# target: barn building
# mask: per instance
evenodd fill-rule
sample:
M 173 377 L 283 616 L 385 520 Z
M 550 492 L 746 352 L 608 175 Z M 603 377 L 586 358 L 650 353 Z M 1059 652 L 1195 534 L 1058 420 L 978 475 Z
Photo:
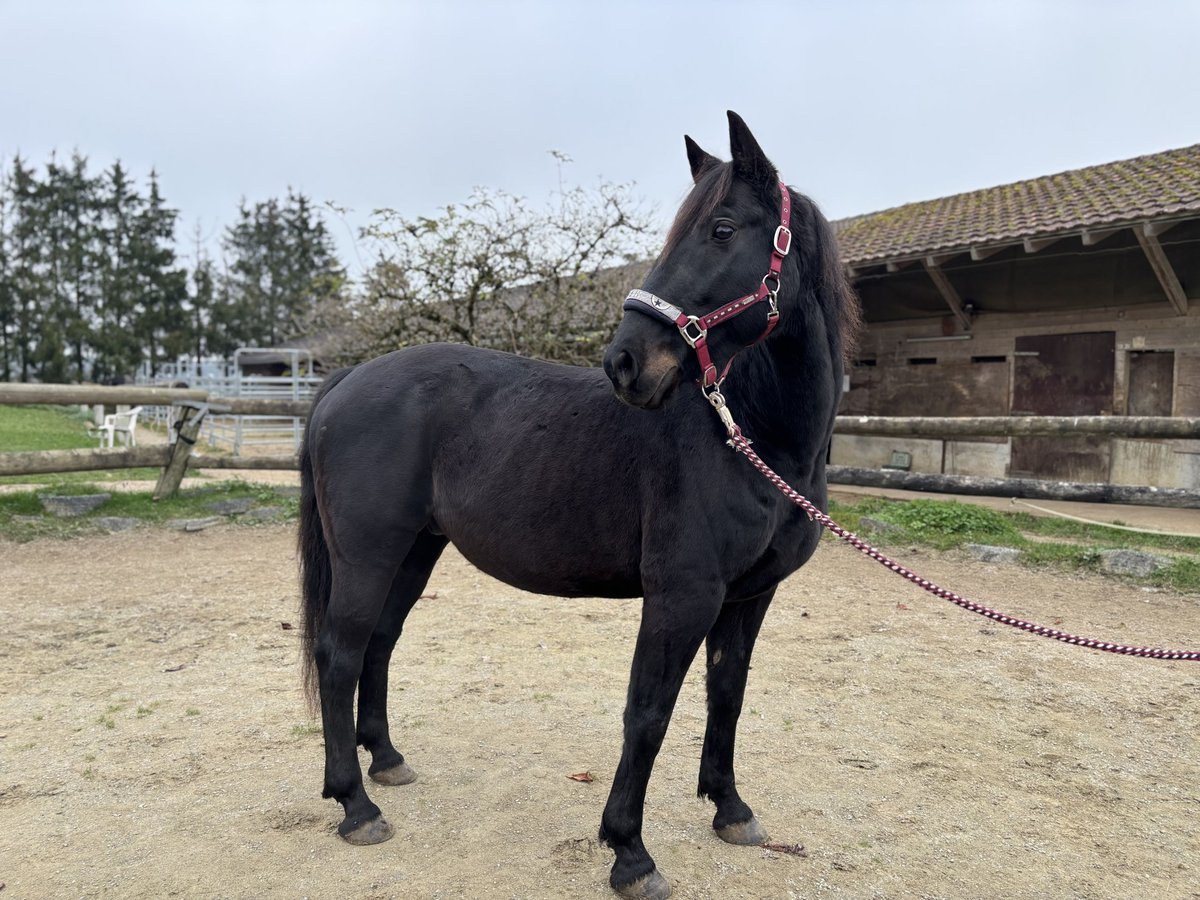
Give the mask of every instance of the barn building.
M 1200 145 L 899 207 L 835 222 L 843 256 L 863 305 L 867 327 L 851 369 L 842 414 L 900 416 L 1115 415 L 1200 416 Z M 941 440 L 835 435 L 830 461 L 845 466 L 906 468 L 918 472 L 1193 488 L 1200 486 L 1200 441 L 1025 437 Z

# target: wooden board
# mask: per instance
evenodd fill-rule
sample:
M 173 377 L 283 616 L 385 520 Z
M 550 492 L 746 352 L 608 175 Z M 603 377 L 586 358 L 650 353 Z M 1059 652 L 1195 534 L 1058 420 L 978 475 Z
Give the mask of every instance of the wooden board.
M 1012 411 L 1013 415 L 1112 415 L 1115 375 L 1115 332 L 1108 331 L 1044 335 L 1018 336 L 1015 341 Z M 1102 482 L 1108 479 L 1111 451 L 1108 437 L 1022 437 L 1013 439 L 1010 474 L 1079 482 Z

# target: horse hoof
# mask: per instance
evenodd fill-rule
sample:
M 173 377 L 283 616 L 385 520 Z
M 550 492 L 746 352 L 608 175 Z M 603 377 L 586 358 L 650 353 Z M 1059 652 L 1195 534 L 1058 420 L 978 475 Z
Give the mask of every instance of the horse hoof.
M 394 786 L 410 784 L 417 779 L 417 773 L 406 763 L 402 763 L 391 768 L 372 773 L 370 773 L 370 778 L 377 783 Z
M 338 832 L 349 843 L 355 845 L 370 845 L 385 842 L 394 836 L 395 830 L 381 815 L 345 833 Z
M 747 821 L 734 824 L 715 829 L 717 836 L 727 843 L 738 845 L 755 846 L 763 844 L 769 840 L 769 836 L 755 816 Z
M 665 900 L 671 896 L 672 890 L 668 881 L 656 869 L 625 886 L 614 888 L 617 894 L 629 900 Z

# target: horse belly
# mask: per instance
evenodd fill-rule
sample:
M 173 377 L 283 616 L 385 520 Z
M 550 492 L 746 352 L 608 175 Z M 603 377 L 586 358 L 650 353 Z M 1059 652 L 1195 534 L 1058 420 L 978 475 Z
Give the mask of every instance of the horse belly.
M 473 565 L 493 577 L 529 592 L 561 596 L 635 597 L 642 593 L 639 571 L 640 551 L 636 516 L 620 517 L 602 495 L 587 497 L 572 484 L 551 478 L 539 485 L 527 479 L 473 479 L 470 487 L 460 484 L 451 490 L 434 490 L 434 518 L 438 528 Z

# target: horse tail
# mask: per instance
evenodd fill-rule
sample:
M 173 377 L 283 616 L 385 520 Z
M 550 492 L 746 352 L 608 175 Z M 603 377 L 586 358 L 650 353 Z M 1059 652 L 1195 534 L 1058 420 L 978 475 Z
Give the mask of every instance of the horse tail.
M 316 496 L 311 450 L 312 415 L 325 395 L 354 369 L 346 368 L 335 372 L 326 379 L 313 400 L 299 459 L 301 482 L 298 541 L 298 551 L 300 563 L 301 611 L 302 620 L 301 643 L 302 677 L 305 696 L 310 713 L 316 714 L 320 705 L 315 650 L 322 620 L 329 601 L 332 583 L 332 567 Z

